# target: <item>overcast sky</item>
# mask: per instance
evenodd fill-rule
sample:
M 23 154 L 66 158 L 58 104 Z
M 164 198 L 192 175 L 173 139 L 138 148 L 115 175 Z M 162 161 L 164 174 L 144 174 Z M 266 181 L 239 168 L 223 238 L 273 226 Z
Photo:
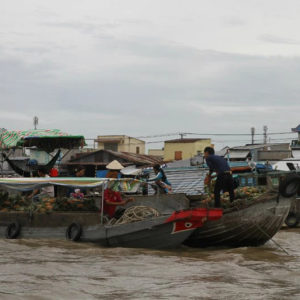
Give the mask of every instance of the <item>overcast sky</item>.
M 125 134 L 133 136 L 155 135 L 180 132 L 205 133 L 250 133 L 250 128 L 255 127 L 257 132 L 262 132 L 263 125 L 267 125 L 270 132 L 287 132 L 300 123 L 300 20 L 299 16 L 300 4 L 299 0 L 213 0 L 207 1 L 195 0 L 94 0 L 53 0 L 49 1 L 31 0 L 0 0 L 1 7 L 0 14 L 0 126 L 11 130 L 32 128 L 34 115 L 39 116 L 39 128 L 58 128 L 73 134 L 82 134 L 87 138 L 94 138 L 98 135 L 111 134 Z M 211 137 L 217 146 L 245 144 L 251 137 Z M 146 139 L 150 141 L 175 138 L 175 136 Z M 292 137 L 293 135 L 271 136 L 275 139 Z M 148 144 L 154 149 L 162 144 Z

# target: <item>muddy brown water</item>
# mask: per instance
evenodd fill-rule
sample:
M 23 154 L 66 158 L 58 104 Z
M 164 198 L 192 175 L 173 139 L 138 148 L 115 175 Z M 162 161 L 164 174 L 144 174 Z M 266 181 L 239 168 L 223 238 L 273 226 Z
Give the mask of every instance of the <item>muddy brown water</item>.
M 282 251 L 274 243 L 268 242 L 265 246 L 230 249 L 213 248 L 209 249 L 194 249 L 186 247 L 171 251 L 119 248 L 103 248 L 92 244 L 74 243 L 66 241 L 48 240 L 0 240 L 0 261 L 1 265 L 0 280 L 0 299 L 153 299 L 300 299 L 300 228 L 280 231 L 274 238 L 289 254 Z

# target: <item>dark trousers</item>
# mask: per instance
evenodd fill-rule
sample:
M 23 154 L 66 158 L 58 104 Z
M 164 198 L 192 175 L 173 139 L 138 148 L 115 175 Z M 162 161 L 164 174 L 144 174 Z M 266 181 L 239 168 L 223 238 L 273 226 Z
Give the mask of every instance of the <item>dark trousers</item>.
M 156 183 L 151 185 L 155 192 L 155 194 L 166 194 L 165 188 L 162 185 L 160 181 L 156 181 L 154 182 Z
M 234 199 L 234 187 L 232 175 L 229 173 L 221 173 L 217 175 L 217 177 L 214 190 L 215 203 L 215 207 L 221 207 L 220 198 L 220 193 L 222 189 L 223 191 L 224 192 L 229 192 L 230 197 L 230 201 L 231 203 Z

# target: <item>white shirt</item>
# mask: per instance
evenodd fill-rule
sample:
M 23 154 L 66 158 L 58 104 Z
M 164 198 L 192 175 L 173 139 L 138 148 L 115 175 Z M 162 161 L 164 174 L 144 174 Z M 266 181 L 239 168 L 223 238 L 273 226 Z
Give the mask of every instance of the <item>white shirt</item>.
M 48 186 L 46 186 L 41 188 L 40 193 L 41 194 L 46 194 L 50 197 L 54 197 L 54 186 L 52 185 Z M 47 177 L 51 177 L 48 175 L 44 176 Z

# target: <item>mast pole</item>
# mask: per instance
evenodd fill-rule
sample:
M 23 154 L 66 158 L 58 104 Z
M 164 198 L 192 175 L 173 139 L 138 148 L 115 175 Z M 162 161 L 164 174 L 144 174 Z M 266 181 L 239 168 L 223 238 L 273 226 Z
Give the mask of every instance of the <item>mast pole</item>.
M 103 225 L 104 217 L 104 211 L 103 213 L 104 205 L 104 191 L 107 187 L 107 179 L 102 186 L 102 195 L 101 199 L 102 197 L 101 202 L 101 225 Z

